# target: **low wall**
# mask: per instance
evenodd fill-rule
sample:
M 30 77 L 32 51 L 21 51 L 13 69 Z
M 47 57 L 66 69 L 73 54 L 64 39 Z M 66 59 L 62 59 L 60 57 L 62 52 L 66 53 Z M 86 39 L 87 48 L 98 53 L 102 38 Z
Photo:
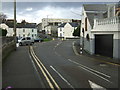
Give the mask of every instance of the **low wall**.
M 1 47 L 3 48 L 1 48 L 2 50 L 1 49 L 2 52 L 2 60 L 4 60 L 12 51 L 16 50 L 16 44 L 14 38 L 15 37 L 0 37 L 1 41 L 2 39 L 2 45 L 1 43 L 2 46 L 0 46 Z

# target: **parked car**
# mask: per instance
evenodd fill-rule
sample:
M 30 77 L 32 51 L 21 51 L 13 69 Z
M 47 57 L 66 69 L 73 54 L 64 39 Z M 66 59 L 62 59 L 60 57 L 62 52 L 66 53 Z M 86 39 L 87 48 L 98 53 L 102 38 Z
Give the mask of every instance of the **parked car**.
M 38 38 L 34 39 L 34 42 L 42 42 L 44 40 L 41 38 Z
M 18 40 L 20 46 L 25 45 L 30 45 L 34 44 L 34 39 L 33 39 L 30 37 L 23 37 L 25 38 L 20 38 L 22 39 Z

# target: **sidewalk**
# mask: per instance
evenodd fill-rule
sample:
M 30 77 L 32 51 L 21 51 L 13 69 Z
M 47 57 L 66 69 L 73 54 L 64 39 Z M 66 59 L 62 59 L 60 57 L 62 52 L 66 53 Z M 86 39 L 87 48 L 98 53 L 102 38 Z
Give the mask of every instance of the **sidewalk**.
M 120 60 L 117 60 L 112 58 L 99 55 L 91 55 L 84 50 L 82 51 L 82 55 L 85 55 L 92 58 L 98 59 L 104 62 L 113 63 L 111 64 L 116 64 L 120 65 Z M 79 43 L 77 42 L 75 42 L 74 45 L 76 50 L 79 55 L 80 55 L 80 49 L 81 47 Z
M 3 79 L 2 83 L 2 87 L 5 88 L 9 86 L 15 88 L 42 88 L 42 86 L 37 74 L 32 64 L 32 62 L 29 56 L 28 50 L 28 46 L 20 46 L 22 47 L 18 47 L 16 51 L 12 52 L 9 56 L 3 63 L 2 69 L 3 71 L 2 70 L 3 75 L 2 73 L 3 76 L 2 79 L 3 77 L 2 81 Z

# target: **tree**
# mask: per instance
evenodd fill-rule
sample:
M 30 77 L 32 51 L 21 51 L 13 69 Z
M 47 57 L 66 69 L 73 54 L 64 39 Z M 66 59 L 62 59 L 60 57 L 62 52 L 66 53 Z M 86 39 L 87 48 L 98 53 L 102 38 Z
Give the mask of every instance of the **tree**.
M 80 24 L 77 28 L 77 29 L 74 30 L 73 35 L 74 36 L 79 36 L 80 38 Z
M 4 22 L 5 21 L 7 17 L 4 13 L 0 13 L 0 23 Z

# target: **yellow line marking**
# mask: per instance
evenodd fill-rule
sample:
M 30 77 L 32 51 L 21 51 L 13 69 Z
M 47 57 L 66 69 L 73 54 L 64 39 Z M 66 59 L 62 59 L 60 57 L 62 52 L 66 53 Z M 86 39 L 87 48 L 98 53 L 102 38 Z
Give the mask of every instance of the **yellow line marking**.
M 44 71 L 38 62 L 33 54 L 33 52 L 31 52 L 32 55 L 35 61 L 41 70 L 48 83 L 51 89 L 52 88 L 54 90 L 54 88 L 52 84 Z
M 51 75 L 42 63 L 41 61 L 40 63 L 40 59 L 36 56 L 34 51 L 32 46 L 31 49 L 34 56 L 37 60 L 37 62 L 39 62 L 47 73 L 57 88 L 60 90 L 60 88 Z

